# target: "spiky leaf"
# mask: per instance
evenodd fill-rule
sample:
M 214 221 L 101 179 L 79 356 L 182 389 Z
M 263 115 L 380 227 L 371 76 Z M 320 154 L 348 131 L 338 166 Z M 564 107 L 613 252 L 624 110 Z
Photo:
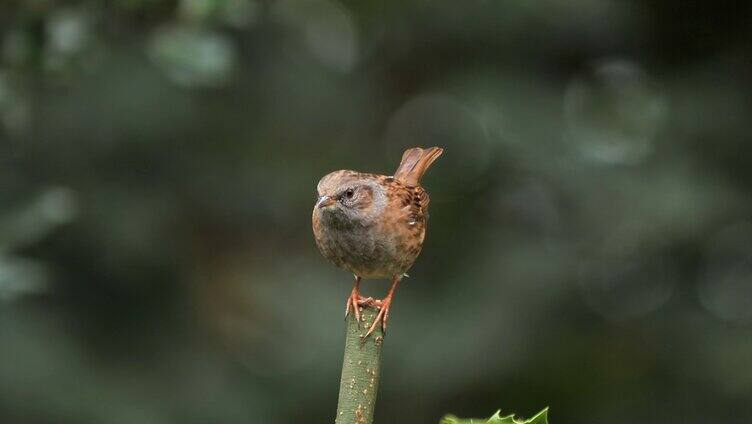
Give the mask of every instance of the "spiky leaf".
M 531 418 L 526 420 L 516 419 L 513 414 L 501 417 L 500 410 L 487 419 L 461 419 L 451 415 L 447 415 L 441 420 L 440 424 L 548 424 L 547 415 L 548 408 L 547 407 Z

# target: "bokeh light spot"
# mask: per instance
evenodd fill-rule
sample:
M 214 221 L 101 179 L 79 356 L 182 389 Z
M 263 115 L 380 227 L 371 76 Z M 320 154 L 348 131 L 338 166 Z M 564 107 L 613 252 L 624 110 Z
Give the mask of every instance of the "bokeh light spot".
M 634 164 L 643 161 L 653 150 L 656 135 L 664 122 L 667 114 L 667 102 L 656 85 L 638 65 L 624 60 L 611 60 L 599 63 L 590 72 L 582 74 L 574 78 L 567 87 L 564 99 L 564 111 L 569 137 L 583 156 L 592 161 L 610 164 Z
M 330 68 L 344 72 L 351 70 L 357 61 L 358 53 L 358 45 L 357 28 L 350 13 L 345 9 L 335 3 L 324 0 L 284 0 L 274 3 L 272 12 L 275 17 L 281 21 L 296 28 L 303 40 L 304 44 L 315 58 Z
M 151 58 L 167 75 L 174 82 L 180 85 L 189 86 L 217 87 L 228 83 L 236 66 L 237 54 L 235 47 L 231 41 L 223 34 L 207 30 L 176 26 L 168 26 L 157 31 L 152 37 L 148 49 Z
M 676 284 L 678 272 L 675 262 L 661 241 L 652 240 L 645 236 L 651 233 L 635 228 L 641 225 L 637 223 L 626 223 L 618 226 L 612 234 L 600 244 L 600 249 L 579 264 L 578 284 L 582 298 L 592 310 L 610 320 L 619 322 L 639 318 L 659 309 L 671 298 Z

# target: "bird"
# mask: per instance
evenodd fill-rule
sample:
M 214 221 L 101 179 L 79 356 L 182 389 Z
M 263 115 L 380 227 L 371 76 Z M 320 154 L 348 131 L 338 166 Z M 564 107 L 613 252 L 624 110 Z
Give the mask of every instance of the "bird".
M 426 171 L 443 152 L 441 147 L 420 148 L 416 147 L 406 150 L 394 174 L 390 176 L 347 170 L 334 171 L 322 177 L 317 186 L 317 199 L 313 208 L 312 225 L 315 242 L 321 254 L 336 266 L 352 273 L 356 280 L 346 304 L 345 318 L 352 310 L 359 324 L 361 306 L 373 306 L 379 309 L 376 317 L 363 338 L 367 338 L 380 325 L 385 333 L 391 305 L 397 286 L 420 254 L 426 235 L 430 197 L 419 182 Z M 381 301 L 360 295 L 360 279 L 392 279 L 388 294 Z

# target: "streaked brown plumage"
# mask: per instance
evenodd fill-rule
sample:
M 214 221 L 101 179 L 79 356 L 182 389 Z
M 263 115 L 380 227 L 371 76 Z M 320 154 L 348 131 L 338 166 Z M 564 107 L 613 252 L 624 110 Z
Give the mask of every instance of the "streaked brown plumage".
M 339 267 L 347 270 L 355 275 L 355 284 L 347 303 L 346 314 L 353 308 L 356 318 L 360 320 L 359 306 L 374 305 L 380 308 L 379 314 L 366 335 L 371 334 L 379 322 L 385 330 L 393 294 L 398 283 L 420 254 L 425 236 L 428 213 L 429 195 L 420 185 L 420 179 L 429 167 L 444 151 L 437 147 L 425 149 L 415 147 L 404 152 L 400 165 L 393 176 L 388 176 L 345 170 L 335 171 L 323 177 L 318 184 L 318 200 L 313 210 L 312 222 L 316 243 L 323 256 Z M 386 297 L 381 301 L 359 296 L 359 284 L 361 279 L 392 278 L 392 284 Z

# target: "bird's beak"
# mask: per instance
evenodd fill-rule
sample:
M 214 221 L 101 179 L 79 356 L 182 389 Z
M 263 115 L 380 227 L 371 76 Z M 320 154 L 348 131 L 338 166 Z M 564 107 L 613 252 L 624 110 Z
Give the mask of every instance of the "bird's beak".
M 337 200 L 329 196 L 324 195 L 319 197 L 317 202 L 316 203 L 315 207 L 318 208 L 323 208 L 331 205 L 335 203 L 336 201 Z

